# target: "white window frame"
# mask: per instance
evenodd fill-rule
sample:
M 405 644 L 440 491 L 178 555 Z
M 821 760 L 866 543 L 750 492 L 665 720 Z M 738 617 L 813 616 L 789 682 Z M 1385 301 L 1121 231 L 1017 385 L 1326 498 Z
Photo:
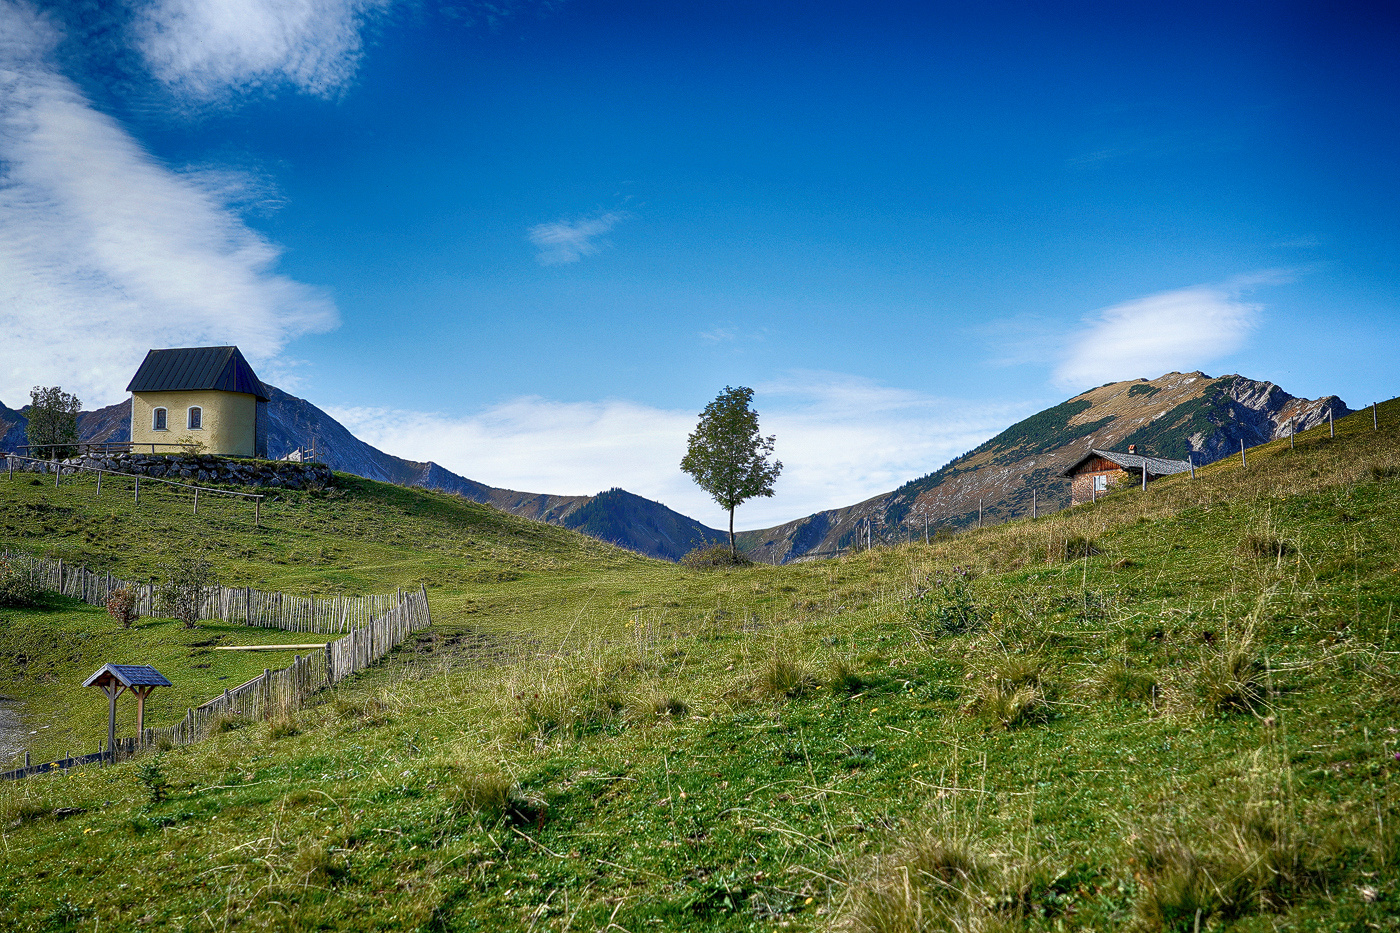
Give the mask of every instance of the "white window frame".
M 202 406 L 190 406 L 187 410 L 187 429 L 192 430 L 202 430 Z
M 164 407 L 157 407 L 152 409 L 152 431 L 168 431 L 168 410 Z

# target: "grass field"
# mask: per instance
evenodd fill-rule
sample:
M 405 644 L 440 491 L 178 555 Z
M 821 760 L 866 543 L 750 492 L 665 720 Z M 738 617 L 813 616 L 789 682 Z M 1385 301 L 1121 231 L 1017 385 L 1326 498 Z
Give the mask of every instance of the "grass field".
M 291 494 L 268 507 L 259 533 L 234 509 L 190 515 L 183 499 L 98 500 L 78 482 L 61 490 L 0 479 L 0 541 L 132 575 L 152 574 L 164 553 L 202 546 L 232 582 L 305 593 L 372 592 L 425 583 L 434 607 L 434 631 L 288 721 L 246 725 L 193 747 L 0 788 L 0 912 L 14 929 L 777 930 L 1400 929 L 1400 653 L 1400 403 L 1387 403 L 1374 433 L 1369 411 L 1299 438 L 1251 450 L 1247 469 L 1234 460 L 1046 518 L 826 562 L 703 573 L 652 561 L 446 496 L 345 479 L 333 493 Z M 46 690 L 85 675 L 103 650 L 149 651 L 194 689 L 220 688 L 188 642 L 241 633 L 152 622 L 122 634 L 99 613 L 64 603 L 39 612 L 2 610 L 10 644 L 40 645 L 37 664 L 6 648 L 0 693 L 35 698 L 27 714 L 86 742 L 98 694 L 61 707 Z

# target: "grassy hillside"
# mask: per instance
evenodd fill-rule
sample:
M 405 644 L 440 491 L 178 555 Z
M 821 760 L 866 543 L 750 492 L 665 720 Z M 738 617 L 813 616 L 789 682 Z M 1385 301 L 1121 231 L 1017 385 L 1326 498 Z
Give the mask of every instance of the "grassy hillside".
M 17 929 L 1395 929 L 1400 926 L 1400 402 L 1382 407 L 1383 430 L 1370 432 L 1370 415 L 1034 522 L 1016 522 L 929 545 L 890 548 L 822 563 L 699 574 L 411 490 L 348 490 L 342 501 L 307 497 L 282 503 L 268 541 L 231 523 L 196 535 L 220 550 L 229 572 L 286 588 L 367 587 L 426 581 L 439 619 L 430 639 L 325 696 L 293 722 L 252 725 L 196 746 L 109 768 L 0 788 L 0 912 Z M 68 548 L 69 558 L 138 558 L 68 526 L 95 522 L 100 507 L 77 500 L 63 522 L 12 518 L 21 499 L 4 498 L 7 539 L 34 547 Z M 194 518 L 143 518 L 150 549 Z M 23 497 L 36 506 L 39 487 L 5 494 Z

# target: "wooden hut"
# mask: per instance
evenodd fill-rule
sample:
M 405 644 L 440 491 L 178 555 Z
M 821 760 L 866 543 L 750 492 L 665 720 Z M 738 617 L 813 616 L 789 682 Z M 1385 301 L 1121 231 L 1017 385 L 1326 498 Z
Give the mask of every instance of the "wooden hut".
M 1084 456 L 1062 472 L 1062 476 L 1070 478 L 1072 485 L 1071 506 L 1092 501 L 1116 487 L 1126 483 L 1145 484 L 1163 476 L 1190 471 L 1193 464 L 1188 460 L 1175 460 L 1138 455 L 1135 445 L 1129 445 L 1127 453 L 1091 448 Z

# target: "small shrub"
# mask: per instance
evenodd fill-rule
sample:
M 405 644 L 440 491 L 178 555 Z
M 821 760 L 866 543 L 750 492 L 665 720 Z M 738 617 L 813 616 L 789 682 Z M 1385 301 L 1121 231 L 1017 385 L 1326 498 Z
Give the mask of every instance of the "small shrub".
M 147 791 L 151 804 L 163 802 L 169 795 L 170 784 L 161 767 L 159 757 L 146 761 L 137 771 L 137 779 Z
M 1220 919 L 1230 920 L 1257 913 L 1282 911 L 1302 896 L 1337 882 L 1346 871 L 1345 860 L 1339 857 L 1345 847 L 1336 834 L 1310 832 L 1291 815 L 1292 810 L 1276 801 L 1254 803 L 1219 819 L 1211 833 L 1196 846 L 1189 846 L 1176 839 L 1149 839 L 1136 859 L 1144 882 L 1135 906 L 1140 926 L 1153 931 L 1192 931 Z
M 935 589 L 910 600 L 906 610 L 907 619 L 932 637 L 967 634 L 982 629 L 985 619 L 985 612 L 974 599 L 971 586 L 972 574 L 971 568 L 954 567 L 947 577 L 939 576 L 935 581 Z
M 784 655 L 773 655 L 764 665 L 758 675 L 756 685 L 759 693 L 773 697 L 792 698 L 805 693 L 817 684 L 817 679 L 805 665 Z
M 478 772 L 460 773 L 446 782 L 444 796 L 458 815 L 474 817 L 482 821 L 504 820 L 517 824 L 543 824 L 547 809 L 545 803 L 522 792 L 518 785 L 502 772 L 494 769 Z
M 167 563 L 162 568 L 164 579 L 157 592 L 157 604 L 161 611 L 178 620 L 187 628 L 194 628 L 199 621 L 205 599 L 210 589 L 218 584 L 218 578 L 211 563 L 200 554 L 182 556 Z
M 31 583 L 30 578 L 26 570 L 8 558 L 0 557 L 0 607 L 17 608 L 27 608 L 36 606 L 40 603 L 41 591 Z
M 720 544 L 705 548 L 698 548 L 689 552 L 681 558 L 680 564 L 690 569 L 702 570 L 751 566 L 755 563 L 742 552 L 735 556 L 727 545 Z
M 135 593 L 125 588 L 119 588 L 112 592 L 106 603 L 106 608 L 111 618 L 124 628 L 130 628 L 137 618 Z

